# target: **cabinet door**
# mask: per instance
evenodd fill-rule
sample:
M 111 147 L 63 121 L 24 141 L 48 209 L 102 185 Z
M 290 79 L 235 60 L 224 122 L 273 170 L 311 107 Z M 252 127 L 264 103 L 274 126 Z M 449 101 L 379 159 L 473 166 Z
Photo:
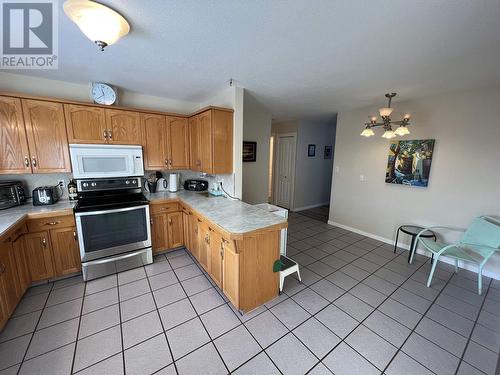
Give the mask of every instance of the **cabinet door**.
M 184 244 L 183 233 L 183 219 L 182 212 L 177 212 L 173 213 L 170 213 L 167 215 L 168 219 L 168 232 L 169 248 L 174 248 L 182 246 Z
M 54 229 L 50 231 L 51 243 L 56 276 L 62 276 L 79 272 L 81 269 L 81 260 L 76 232 L 76 228 L 70 227 L 71 228 Z
M 222 244 L 222 238 L 220 234 L 214 231 L 210 231 L 210 255 L 209 259 L 210 263 L 209 271 L 210 269 L 210 275 L 217 285 L 222 289 L 222 253 L 223 249 Z
M 21 297 L 29 286 L 31 282 L 29 271 L 26 260 L 25 251 L 25 241 L 24 237 L 20 237 L 15 241 L 13 242 L 14 254 L 17 271 L 18 278 L 19 282 L 19 297 Z
M 207 224 L 203 222 L 198 222 L 198 236 L 199 256 L 198 260 L 204 269 L 208 272 L 209 270 L 209 262 L 208 262 L 210 250 L 210 233 L 209 228 Z
M 71 172 L 67 138 L 64 115 L 63 104 L 59 103 L 35 100 L 27 100 L 23 99 L 22 103 L 29 147 L 31 154 L 31 160 L 33 173 L 48 173 Z
M 188 119 L 180 117 L 167 117 L 168 125 L 168 143 L 169 157 L 168 155 L 169 163 L 169 169 L 189 169 L 190 162 L 189 159 L 189 148 L 190 150 Z
M 145 170 L 164 169 L 168 168 L 167 147 L 167 141 L 166 120 L 165 116 L 153 114 L 141 114 L 141 125 L 142 129 L 145 159 Z
M 212 147 L 212 110 L 207 110 L 209 111 L 204 112 L 199 115 L 199 143 L 200 147 L 199 156 L 201 162 L 200 171 L 208 173 L 212 173 L 213 169 L 212 156 L 213 158 Z
M 141 145 L 141 130 L 139 113 L 131 111 L 107 109 L 105 109 L 106 121 L 106 126 L 108 133 L 108 143 L 119 144 L 128 144 Z
M 155 215 L 151 215 L 151 224 L 152 246 L 153 252 L 156 253 L 165 250 L 169 248 L 168 233 L 168 221 L 167 214 L 157 214 Z
M 212 158 L 213 168 L 212 173 L 217 174 L 228 174 L 233 173 L 233 113 L 231 112 L 220 110 L 213 110 L 212 125 L 212 147 L 213 145 Z
M 25 127 L 23 118 L 21 100 L 17 98 L 6 97 L 0 96 L 0 174 L 8 174 L 31 173 L 31 167 L 29 150 Z
M 189 216 L 189 238 L 191 249 L 190 247 L 191 252 L 195 258 L 200 262 L 199 237 L 198 220 L 196 216 L 192 213 L 190 213 Z
M 235 307 L 239 310 L 239 256 L 229 244 L 227 241 L 223 240 L 223 258 L 222 262 L 223 270 L 223 291 L 226 296 Z
M 200 148 L 199 141 L 200 143 L 199 126 L 199 116 L 194 116 L 189 119 L 189 126 L 190 148 L 190 169 L 194 171 L 200 171 L 201 169 Z
M 43 232 L 31 233 L 25 234 L 26 250 L 26 256 L 30 272 L 31 280 L 34 282 L 48 279 L 55 276 L 52 258 L 52 251 L 50 241 L 49 232 L 45 231 Z
M 69 143 L 95 143 L 99 144 L 103 143 L 107 143 L 107 136 L 105 122 L 105 114 L 103 108 L 78 105 L 68 104 L 64 104 L 64 107 L 66 123 L 68 139 Z
M 8 316 L 13 312 L 20 298 L 18 294 L 18 279 L 13 252 L 12 242 L 6 242 L 0 245 L 0 276 L 4 290 L 5 306 L 6 312 Z
M 188 213 L 183 211 L 182 215 L 183 221 L 183 230 L 184 244 L 187 250 L 191 252 L 192 252 L 191 247 L 191 241 L 189 233 L 189 215 Z

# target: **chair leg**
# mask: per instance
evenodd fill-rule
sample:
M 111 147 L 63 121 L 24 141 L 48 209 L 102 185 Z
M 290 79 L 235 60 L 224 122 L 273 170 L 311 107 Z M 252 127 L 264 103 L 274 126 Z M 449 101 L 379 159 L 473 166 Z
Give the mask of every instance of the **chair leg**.
M 458 273 L 458 260 L 456 257 L 454 263 L 455 269 L 455 273 Z
M 301 281 L 302 283 L 299 269 L 297 266 L 297 273 L 300 283 Z
M 284 276 L 280 271 L 280 278 L 279 282 L 280 282 L 279 288 L 280 292 L 281 293 L 283 289 L 284 280 Z
M 481 295 L 482 293 L 482 272 L 483 264 L 479 265 L 478 276 L 478 294 Z
M 418 239 L 416 242 L 414 237 L 411 242 L 410 253 L 409 264 L 412 264 L 415 252 L 418 245 Z M 414 250 L 413 251 L 413 246 L 416 249 Z
M 432 265 L 431 271 L 429 275 L 427 283 L 427 287 L 430 287 L 433 275 L 435 271 L 436 265 L 437 265 L 439 256 L 437 254 L 433 264 Z

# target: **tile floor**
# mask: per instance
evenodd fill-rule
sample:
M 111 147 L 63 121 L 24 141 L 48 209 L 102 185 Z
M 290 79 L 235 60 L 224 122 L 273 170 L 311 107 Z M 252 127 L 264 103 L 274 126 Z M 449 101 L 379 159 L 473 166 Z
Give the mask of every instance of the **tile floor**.
M 475 274 L 465 271 L 453 274 L 450 267 L 440 264 L 432 289 L 424 285 L 429 268 L 429 260 L 417 255 L 414 265 L 408 265 L 406 254 L 394 254 L 390 246 L 298 214 L 291 214 L 288 253 L 302 264 L 302 283 L 291 277 L 287 278 L 284 294 L 253 312 L 242 316 L 233 310 L 227 301 L 188 254 L 182 250 L 158 256 L 152 265 L 85 283 L 78 277 L 30 288 L 4 331 L 0 335 L 0 374 L 175 374 L 280 374 L 475 374 L 494 374 L 500 345 L 500 282 L 485 278 L 483 297 L 476 294 Z

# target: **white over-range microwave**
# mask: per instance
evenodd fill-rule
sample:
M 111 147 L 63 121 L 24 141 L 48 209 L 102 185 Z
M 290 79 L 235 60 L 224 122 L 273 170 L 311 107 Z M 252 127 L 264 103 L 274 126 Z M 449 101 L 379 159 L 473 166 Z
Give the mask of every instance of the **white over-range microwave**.
M 137 145 L 113 145 L 91 144 L 71 144 L 69 145 L 73 176 L 76 179 L 101 178 L 132 177 L 133 176 L 144 176 L 144 169 L 142 147 Z

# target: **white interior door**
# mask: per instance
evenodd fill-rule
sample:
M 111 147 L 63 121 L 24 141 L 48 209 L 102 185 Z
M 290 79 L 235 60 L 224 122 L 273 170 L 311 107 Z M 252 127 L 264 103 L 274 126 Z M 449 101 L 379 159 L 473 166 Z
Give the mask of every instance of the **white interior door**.
M 276 157 L 275 180 L 275 204 L 282 207 L 292 209 L 294 181 L 296 144 L 296 134 L 277 134 Z

